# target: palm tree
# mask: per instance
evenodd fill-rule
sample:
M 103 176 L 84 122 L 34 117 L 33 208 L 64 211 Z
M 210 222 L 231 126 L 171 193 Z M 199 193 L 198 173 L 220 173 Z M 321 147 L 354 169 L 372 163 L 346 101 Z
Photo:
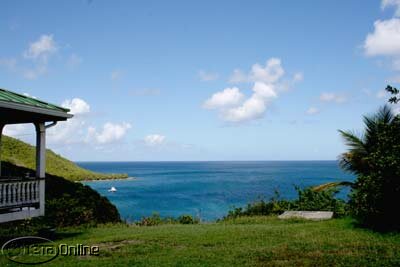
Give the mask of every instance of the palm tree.
M 380 134 L 381 125 L 391 125 L 396 119 L 396 117 L 389 106 L 385 105 L 375 114 L 370 116 L 364 116 L 363 120 L 365 125 L 365 130 L 364 134 L 358 136 L 353 132 L 339 130 L 346 144 L 349 148 L 348 152 L 343 153 L 339 158 L 339 163 L 342 168 L 357 175 L 365 175 L 371 172 L 373 168 L 371 163 L 368 159 L 378 143 L 378 139 Z
M 352 131 L 345 131 L 339 130 L 340 133 L 346 144 L 349 148 L 349 150 L 339 156 L 339 165 L 345 170 L 353 173 L 357 175 L 367 175 L 374 170 L 374 162 L 369 161 L 369 156 L 374 152 L 375 148 L 378 143 L 378 139 L 380 135 L 380 130 L 382 125 L 389 125 L 400 120 L 399 116 L 395 116 L 390 107 L 385 105 L 379 109 L 377 113 L 369 116 L 364 116 L 363 119 L 365 126 L 365 132 L 362 134 L 357 134 Z M 347 181 L 342 181 L 338 182 L 332 182 L 320 185 L 314 187 L 313 190 L 318 191 L 323 191 L 327 189 L 343 186 L 350 186 L 354 188 L 357 187 L 355 183 Z

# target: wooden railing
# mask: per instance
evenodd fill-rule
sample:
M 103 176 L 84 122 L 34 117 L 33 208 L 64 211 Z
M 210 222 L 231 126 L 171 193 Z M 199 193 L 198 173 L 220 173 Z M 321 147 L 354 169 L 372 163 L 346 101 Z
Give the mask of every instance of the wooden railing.
M 40 202 L 40 179 L 33 178 L 17 179 L 4 179 L 0 178 L 0 210 L 6 209 L 22 207 L 37 206 Z

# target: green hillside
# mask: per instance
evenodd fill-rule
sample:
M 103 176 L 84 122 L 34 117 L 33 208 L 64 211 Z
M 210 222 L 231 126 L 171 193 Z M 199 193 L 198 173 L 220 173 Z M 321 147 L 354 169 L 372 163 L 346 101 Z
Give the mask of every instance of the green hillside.
M 46 155 L 46 173 L 57 176 L 67 178 L 65 179 L 76 181 L 102 179 L 113 179 L 126 178 L 128 174 L 105 174 L 93 172 L 80 167 L 71 161 L 68 160 L 48 149 Z M 1 160 L 8 162 L 17 166 L 23 167 L 34 170 L 35 168 L 35 147 L 32 146 L 14 138 L 2 135 L 1 152 Z M 7 175 L 7 172 L 2 174 Z

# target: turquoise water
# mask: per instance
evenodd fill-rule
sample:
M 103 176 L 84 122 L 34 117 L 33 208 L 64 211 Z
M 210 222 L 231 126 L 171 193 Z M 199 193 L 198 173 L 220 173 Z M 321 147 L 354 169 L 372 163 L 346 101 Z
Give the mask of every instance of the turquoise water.
M 94 171 L 108 173 L 126 173 L 137 179 L 84 182 L 107 198 L 117 206 L 123 218 L 129 221 L 137 220 L 144 216 L 148 216 L 157 211 L 162 216 L 170 216 L 177 217 L 183 214 L 189 214 L 195 216 L 200 216 L 202 220 L 210 221 L 223 217 L 233 206 L 238 207 L 261 198 L 269 199 L 277 188 L 282 198 L 294 199 L 297 195 L 293 185 L 302 187 L 343 180 L 354 180 L 353 176 L 343 172 L 338 166 L 337 161 L 254 161 L 250 162 L 78 162 L 80 166 Z M 107 192 L 111 186 L 117 187 L 118 192 L 114 193 Z M 343 191 L 338 195 L 345 199 L 347 192 Z

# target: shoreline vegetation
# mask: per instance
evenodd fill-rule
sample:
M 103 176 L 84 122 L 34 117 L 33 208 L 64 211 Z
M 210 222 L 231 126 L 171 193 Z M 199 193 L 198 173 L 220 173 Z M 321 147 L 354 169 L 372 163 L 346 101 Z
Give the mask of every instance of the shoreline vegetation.
M 83 182 L 81 183 L 88 182 L 101 182 L 118 181 L 132 180 L 136 180 L 139 178 L 135 177 L 132 177 L 127 175 L 127 177 L 125 178 L 117 178 L 119 177 L 111 178 L 106 178 L 85 180 L 80 180 L 75 182 Z
M 112 174 L 94 172 L 83 168 L 71 161 L 55 153 L 52 150 L 46 149 L 46 173 L 52 175 L 59 176 L 71 181 L 81 181 L 104 180 L 126 179 L 130 176 L 124 173 L 120 174 Z M 29 169 L 26 174 L 33 176 L 36 162 L 35 161 L 35 155 L 36 151 L 34 146 L 30 145 L 19 140 L 8 136 L 2 136 L 1 161 L 3 162 L 7 162 L 16 166 Z M 2 173 L 7 176 L 7 169 Z

